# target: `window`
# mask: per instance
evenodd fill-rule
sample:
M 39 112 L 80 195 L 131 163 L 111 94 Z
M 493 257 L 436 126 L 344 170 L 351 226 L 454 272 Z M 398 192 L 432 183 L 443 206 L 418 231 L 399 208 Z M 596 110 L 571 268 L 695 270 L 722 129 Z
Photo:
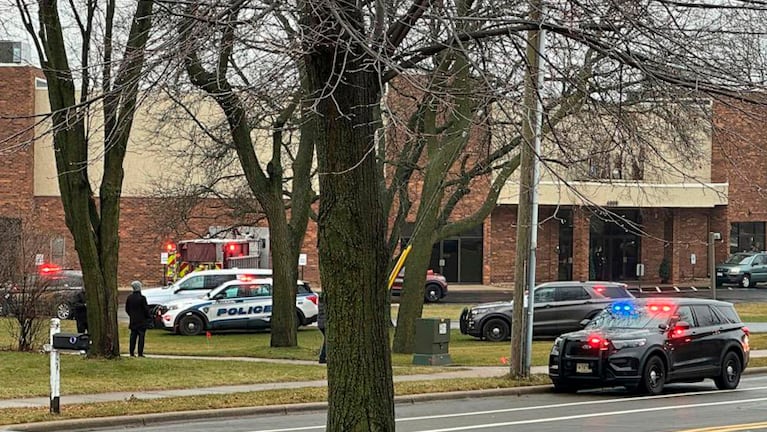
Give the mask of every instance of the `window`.
M 225 283 L 235 279 L 235 275 L 210 275 L 205 277 L 205 287 L 208 289 L 213 289 Z
M 723 319 L 730 323 L 739 323 L 741 322 L 736 312 L 732 306 L 718 305 L 714 307 L 715 309 Z
M 571 301 L 584 300 L 588 300 L 592 297 L 588 293 L 583 287 L 577 286 L 571 287 L 559 287 L 557 290 L 557 301 Z
M 688 323 L 691 327 L 695 327 L 695 321 L 692 312 L 691 308 L 688 306 L 680 306 L 677 311 L 677 316 L 679 322 L 683 321 Z
M 545 287 L 535 290 L 534 299 L 534 303 L 547 303 L 555 301 L 555 287 Z
M 704 327 L 716 325 L 720 325 L 720 321 L 717 315 L 713 312 L 709 306 L 705 305 L 696 305 L 692 307 L 700 327 Z
M 737 222 L 731 224 L 730 241 L 730 253 L 746 251 L 762 251 L 765 247 L 765 222 Z
M 198 290 L 205 289 L 204 278 L 203 276 L 196 276 L 188 279 L 180 284 L 179 287 L 180 290 Z

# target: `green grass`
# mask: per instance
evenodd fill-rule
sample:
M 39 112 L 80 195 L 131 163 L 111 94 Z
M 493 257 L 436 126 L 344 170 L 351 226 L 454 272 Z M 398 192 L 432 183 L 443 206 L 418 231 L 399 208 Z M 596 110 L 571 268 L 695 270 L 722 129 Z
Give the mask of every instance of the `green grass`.
M 47 408 L 17 408 L 0 410 L 0 425 L 82 418 L 88 418 L 209 409 L 247 407 L 327 401 L 327 388 L 303 388 L 297 389 L 215 395 L 192 396 L 169 398 L 158 400 L 144 400 L 132 399 L 127 401 L 63 405 L 61 414 L 56 416 L 49 414 Z M 547 384 L 551 383 L 546 376 L 533 376 L 530 380 L 518 381 L 505 378 L 472 378 L 394 383 L 395 394 L 399 396 L 428 393 L 518 387 Z
M 767 322 L 767 303 L 735 303 L 735 308 L 743 322 Z

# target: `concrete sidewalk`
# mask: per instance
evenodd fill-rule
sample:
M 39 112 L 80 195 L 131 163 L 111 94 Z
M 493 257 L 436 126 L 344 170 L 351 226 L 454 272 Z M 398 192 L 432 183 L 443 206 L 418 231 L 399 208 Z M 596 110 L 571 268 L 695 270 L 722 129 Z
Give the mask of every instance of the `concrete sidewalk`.
M 270 390 L 321 387 L 327 386 L 327 380 L 283 382 L 261 384 L 237 385 L 182 389 L 114 392 L 93 394 L 73 395 L 67 395 L 64 388 L 61 397 L 61 404 L 65 405 L 138 399 L 148 400 L 175 397 L 238 393 Z M 394 377 L 394 382 L 403 382 L 463 378 L 484 378 L 499 377 L 508 373 L 509 367 L 463 367 L 457 366 L 455 371 L 449 371 L 432 374 L 400 375 Z M 317 363 L 313 361 L 236 357 L 173 356 L 168 355 L 148 355 L 148 357 L 169 359 L 176 358 L 204 360 L 249 362 L 258 363 L 276 363 L 302 365 L 316 365 Z M 0 409 L 11 408 L 24 408 L 49 407 L 50 402 L 48 397 L 35 397 L 31 398 L 10 399 L 0 400 Z M 531 368 L 531 374 L 547 374 L 547 366 L 536 366 Z M 751 358 L 767 357 L 767 350 L 756 350 L 751 352 Z

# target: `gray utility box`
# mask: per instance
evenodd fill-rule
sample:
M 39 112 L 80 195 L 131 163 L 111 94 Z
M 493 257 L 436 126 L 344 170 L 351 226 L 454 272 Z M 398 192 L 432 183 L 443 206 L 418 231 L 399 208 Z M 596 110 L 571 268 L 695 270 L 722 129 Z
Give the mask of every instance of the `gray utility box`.
M 449 348 L 450 332 L 450 320 L 445 318 L 430 318 L 428 319 L 416 319 L 416 325 L 413 364 L 420 365 L 446 365 L 451 363 L 451 359 L 448 352 Z
M 59 350 L 87 351 L 89 348 L 90 342 L 88 334 L 80 333 L 59 333 L 53 335 L 53 348 Z

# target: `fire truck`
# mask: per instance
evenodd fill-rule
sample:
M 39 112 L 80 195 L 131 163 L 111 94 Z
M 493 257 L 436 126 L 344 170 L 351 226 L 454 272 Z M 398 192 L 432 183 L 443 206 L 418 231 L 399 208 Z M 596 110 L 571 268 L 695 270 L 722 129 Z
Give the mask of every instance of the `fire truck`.
M 193 271 L 203 270 L 237 268 L 270 268 L 268 252 L 268 228 L 250 228 L 230 229 L 222 230 L 217 227 L 210 227 L 208 236 L 200 239 L 182 240 L 177 242 L 167 241 L 164 245 L 161 256 L 164 266 L 163 283 L 168 284 L 172 283 Z

